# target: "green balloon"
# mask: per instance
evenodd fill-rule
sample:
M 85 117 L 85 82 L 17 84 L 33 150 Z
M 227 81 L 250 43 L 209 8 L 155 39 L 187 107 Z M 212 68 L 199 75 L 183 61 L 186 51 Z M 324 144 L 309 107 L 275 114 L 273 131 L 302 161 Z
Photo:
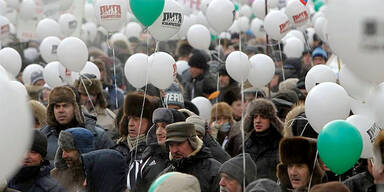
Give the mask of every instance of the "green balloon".
M 314 5 L 314 7 L 316 12 L 319 11 L 320 8 L 325 4 L 324 1 L 320 0 L 318 0 Z
M 143 25 L 147 27 L 153 24 L 155 20 L 159 17 L 163 10 L 165 2 L 164 0 L 130 0 L 130 6 L 132 11 L 135 16 Z
M 359 132 L 354 126 L 347 122 L 343 120 L 336 120 L 326 124 L 320 133 L 318 137 L 317 146 L 320 157 L 327 167 L 331 169 L 335 173 L 339 175 L 344 173 L 354 166 L 360 157 L 362 151 L 363 145 L 362 137 Z
M 234 3 L 235 11 L 238 11 L 239 9 L 239 5 L 236 3 Z
M 217 35 L 211 34 L 210 33 L 211 37 L 211 40 L 212 42 L 216 40 L 218 37 Z

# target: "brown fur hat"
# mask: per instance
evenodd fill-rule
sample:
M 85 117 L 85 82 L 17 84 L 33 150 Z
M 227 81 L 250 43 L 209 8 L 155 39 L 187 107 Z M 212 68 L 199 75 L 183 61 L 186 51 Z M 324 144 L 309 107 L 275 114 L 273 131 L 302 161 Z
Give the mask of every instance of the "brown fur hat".
M 262 98 L 257 98 L 250 103 L 248 104 L 246 112 L 244 127 L 246 132 L 249 132 L 253 130 L 253 126 L 251 126 L 253 122 L 253 117 L 258 114 L 259 114 L 269 119 L 271 123 L 277 130 L 279 132 L 282 134 L 283 128 L 283 124 L 277 115 L 277 111 L 275 106 L 270 100 Z
M 86 92 L 87 90 L 89 94 L 97 96 L 96 97 L 96 105 L 97 105 L 102 108 L 106 108 L 107 107 L 107 103 L 103 94 L 102 84 L 100 80 L 96 79 L 87 79 L 83 78 L 83 81 L 85 85 L 85 89 L 83 83 L 79 80 L 76 80 L 74 84 L 74 87 L 78 90 L 80 94 L 87 94 L 87 92 Z
M 229 105 L 225 102 L 221 102 L 214 104 L 211 110 L 211 115 L 210 124 L 215 121 L 218 117 L 223 116 L 227 118 L 232 122 L 235 120 L 233 120 L 232 109 L 230 105 Z
M 381 130 L 378 135 L 377 135 L 373 145 L 374 149 L 375 150 L 373 150 L 376 161 L 381 159 L 384 165 L 384 130 Z
M 43 88 L 42 86 L 35 86 L 31 85 L 27 85 L 25 86 L 27 91 L 30 98 L 30 99 L 37 100 L 38 100 L 39 93 L 40 93 Z
M 38 101 L 34 100 L 30 100 L 29 103 L 31 106 L 32 111 L 34 119 L 42 126 L 47 124 L 47 119 L 46 108 L 43 104 Z
M 333 181 L 335 182 L 330 182 L 317 185 L 316 185 L 309 191 L 312 192 L 350 192 L 350 191 L 346 185 L 340 182 Z
M 66 86 L 61 86 L 54 88 L 51 92 L 48 100 L 47 115 L 47 121 L 48 125 L 52 126 L 56 127 L 55 126 L 59 125 L 55 118 L 54 111 L 54 105 L 57 103 L 66 102 L 64 103 L 69 103 L 73 104 L 74 108 L 75 116 L 76 121 L 80 124 L 84 124 L 84 118 L 80 110 L 80 108 L 76 100 L 76 95 L 72 89 L 70 87 Z
M 119 132 L 120 136 L 127 136 L 128 134 L 128 127 L 129 119 L 128 119 L 130 116 L 139 117 L 141 116 L 141 112 L 143 103 L 143 99 L 144 101 L 143 118 L 145 118 L 148 120 L 149 124 L 148 130 L 151 125 L 152 119 L 152 115 L 154 110 L 154 106 L 153 106 L 151 101 L 148 96 L 144 98 L 144 95 L 140 93 L 134 92 L 136 93 L 130 93 L 126 95 L 123 108 L 123 116 L 120 122 L 120 130 Z
M 279 152 L 280 162 L 277 167 L 277 176 L 281 183 L 285 187 L 292 188 L 289 178 L 287 169 L 289 164 L 306 164 L 311 174 L 313 174 L 311 186 L 321 183 L 323 178 L 325 174 L 324 170 L 321 168 L 319 163 L 317 160 L 315 166 L 314 164 L 317 157 L 317 143 L 315 139 L 303 137 L 286 137 L 288 138 L 283 138 L 280 142 L 279 148 Z M 314 165 L 315 167 L 313 173 L 312 172 Z

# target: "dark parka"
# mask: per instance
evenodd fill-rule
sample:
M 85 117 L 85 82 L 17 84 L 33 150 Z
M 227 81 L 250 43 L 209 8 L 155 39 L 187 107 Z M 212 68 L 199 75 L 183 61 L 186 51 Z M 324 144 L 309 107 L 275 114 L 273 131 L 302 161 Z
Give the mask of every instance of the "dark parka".
M 162 173 L 165 173 L 175 171 L 184 173 L 192 175 L 196 177 L 199 181 L 201 189 L 201 192 L 219 192 L 219 182 L 220 180 L 219 169 L 221 165 L 217 160 L 213 159 L 209 149 L 203 146 L 203 142 L 198 138 L 198 146 L 196 150 L 190 154 L 189 158 L 184 158 L 180 160 L 171 160 L 171 165 L 165 169 Z
M 344 184 L 348 187 L 351 192 L 372 192 L 372 191 L 375 186 L 373 180 L 374 182 L 374 180 L 370 173 L 368 171 L 356 175 L 352 177 L 351 177 L 344 181 Z

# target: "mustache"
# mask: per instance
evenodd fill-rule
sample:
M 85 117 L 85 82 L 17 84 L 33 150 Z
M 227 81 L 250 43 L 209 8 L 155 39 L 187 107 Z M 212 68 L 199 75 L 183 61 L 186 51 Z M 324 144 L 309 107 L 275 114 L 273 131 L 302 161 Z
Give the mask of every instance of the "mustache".
M 227 188 L 223 186 L 220 186 L 220 192 L 229 192 L 231 191 Z

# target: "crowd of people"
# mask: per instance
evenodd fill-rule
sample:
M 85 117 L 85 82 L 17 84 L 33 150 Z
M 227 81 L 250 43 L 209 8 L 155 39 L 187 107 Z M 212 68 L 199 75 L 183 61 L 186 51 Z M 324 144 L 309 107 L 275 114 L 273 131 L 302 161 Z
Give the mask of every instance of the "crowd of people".
M 91 74 L 84 74 L 73 84 L 53 88 L 45 84 L 42 72 L 38 71 L 31 74 L 30 84 L 25 84 L 29 94 L 34 121 L 33 143 L 24 160 L 23 165 L 12 178 L 8 178 L 0 183 L 0 191 L 45 192 L 73 192 L 88 191 L 97 192 L 148 191 L 152 192 L 175 191 L 217 192 L 264 191 L 358 192 L 379 191 L 384 185 L 383 161 L 373 165 L 372 159 L 362 159 L 349 171 L 342 175 L 333 174 L 321 160 L 317 152 L 316 139 L 318 134 L 306 120 L 304 102 L 307 94 L 304 81 L 307 73 L 312 66 L 326 64 L 331 54 L 327 45 L 314 35 L 312 44 L 307 44 L 301 58 L 287 58 L 278 46 L 267 46 L 265 37 L 256 37 L 249 33 L 234 33 L 230 38 L 212 42 L 210 52 L 193 49 L 186 40 L 160 42 L 159 50 L 169 53 L 178 61 L 188 62 L 188 69 L 175 75 L 173 84 L 167 90 L 160 90 L 150 84 L 136 90 L 124 77 L 123 64 L 133 53 L 153 51 L 154 43 L 133 36 L 129 41 L 117 40 L 110 42 L 116 53 L 114 58 L 112 52 L 104 47 L 103 41 L 88 42 L 89 50 L 89 60 L 96 64 L 101 74 L 100 80 Z M 224 62 L 229 53 L 240 49 L 250 57 L 256 54 L 266 54 L 271 56 L 275 62 L 276 72 L 271 82 L 263 88 L 256 88 L 245 82 L 244 89 L 227 73 Z M 202 118 L 198 109 L 190 100 L 199 96 L 209 99 L 213 106 L 208 121 Z M 32 63 L 45 64 L 39 55 L 30 59 L 23 55 L 23 49 L 37 47 L 38 43 L 32 42 L 24 46 L 14 45 L 23 56 L 23 68 Z M 384 131 L 380 133 L 373 146 L 384 156 Z

